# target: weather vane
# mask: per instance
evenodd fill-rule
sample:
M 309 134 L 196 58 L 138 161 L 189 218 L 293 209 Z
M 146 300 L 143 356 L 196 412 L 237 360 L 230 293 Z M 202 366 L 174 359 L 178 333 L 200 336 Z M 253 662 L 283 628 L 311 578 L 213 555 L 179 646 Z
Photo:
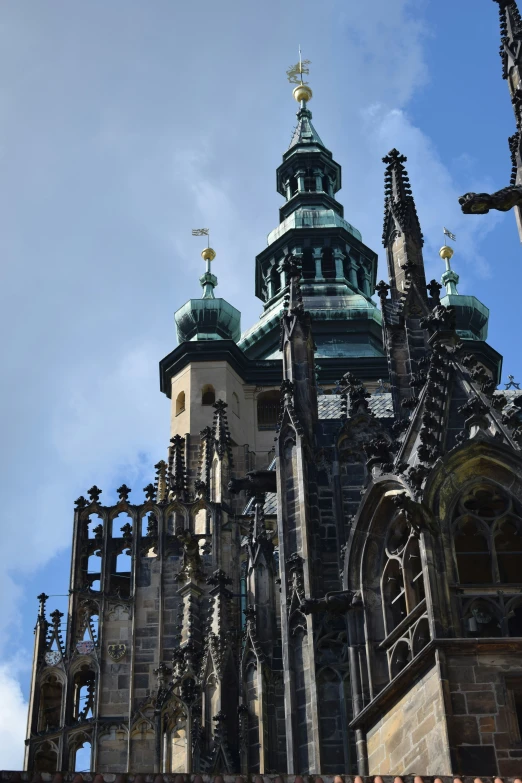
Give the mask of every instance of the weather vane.
M 209 242 L 209 229 L 207 228 L 199 228 L 197 229 L 192 229 L 192 236 L 207 236 L 207 242 L 208 242 L 207 246 L 210 247 Z
M 299 62 L 289 68 L 286 73 L 287 73 L 288 81 L 294 84 L 307 84 L 309 83 L 303 80 L 303 74 L 308 74 L 309 70 L 310 60 L 302 60 L 301 52 L 301 48 L 299 45 Z

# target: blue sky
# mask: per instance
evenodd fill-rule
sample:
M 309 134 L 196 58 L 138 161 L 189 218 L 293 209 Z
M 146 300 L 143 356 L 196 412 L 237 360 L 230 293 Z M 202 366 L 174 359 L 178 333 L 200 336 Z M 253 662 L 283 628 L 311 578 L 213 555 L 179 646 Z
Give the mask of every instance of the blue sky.
M 191 227 L 211 226 L 219 293 L 242 310 L 242 328 L 250 327 L 262 308 L 254 296 L 254 260 L 276 223 L 281 198 L 275 191 L 275 170 L 290 139 L 297 109 L 284 73 L 295 60 L 299 42 L 310 61 L 313 122 L 343 169 L 342 201 L 347 219 L 362 232 L 364 241 L 379 254 L 382 277 L 385 273 L 382 248 L 383 156 L 394 146 L 409 157 L 407 164 L 424 236 L 428 279 L 443 272 L 438 253 L 444 224 L 458 235 L 453 264 L 461 276 L 460 292 L 474 294 L 491 309 L 489 342 L 504 355 L 503 379 L 510 372 L 522 381 L 519 320 L 522 256 L 513 214 L 462 217 L 456 198 L 467 190 L 494 190 L 509 184 L 510 166 L 507 138 L 515 129 L 506 83 L 501 78 L 497 5 L 489 0 L 372 0 L 329 0 L 294 3 L 196 0 L 190 4 L 172 0 L 48 0 L 44 3 L 4 0 L 0 9 L 0 206 L 2 357 L 2 560 L 0 583 L 0 769 L 21 767 L 37 593 L 50 593 L 49 609 L 64 606 L 69 576 L 69 547 L 74 499 L 96 482 L 108 503 L 123 480 L 139 500 L 168 444 L 168 401 L 159 391 L 157 362 L 176 346 L 173 312 L 191 296 L 198 296 L 201 241 L 191 237 Z

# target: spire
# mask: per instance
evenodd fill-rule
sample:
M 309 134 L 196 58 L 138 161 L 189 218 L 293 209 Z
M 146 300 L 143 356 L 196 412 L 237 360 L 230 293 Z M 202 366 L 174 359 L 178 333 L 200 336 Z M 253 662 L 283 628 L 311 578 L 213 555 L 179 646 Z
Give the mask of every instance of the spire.
M 179 435 L 175 435 L 170 441 L 172 445 L 169 448 L 168 477 L 169 489 L 172 494 L 179 498 L 183 498 L 186 488 L 186 477 L 184 452 L 185 444 L 185 439 Z
M 400 154 L 398 150 L 392 149 L 382 160 L 386 164 L 385 175 L 385 206 L 383 232 L 383 244 L 387 251 L 387 260 L 393 299 L 400 297 L 415 283 L 418 297 L 427 305 L 426 285 L 422 249 L 424 242 L 408 175 L 404 165 L 407 160 L 406 156 Z
M 195 340 L 215 340 L 224 339 L 238 341 L 241 335 L 240 321 L 241 313 L 224 299 L 215 297 L 214 290 L 218 283 L 217 277 L 211 272 L 211 264 L 217 255 L 212 248 L 208 247 L 202 251 L 201 255 L 206 264 L 206 270 L 199 280 L 203 290 L 202 297 L 198 299 L 192 299 L 185 303 L 175 314 L 175 318 L 179 343 Z
M 385 175 L 385 214 L 383 232 L 383 243 L 385 247 L 389 232 L 394 229 L 393 218 L 403 232 L 409 232 L 420 246 L 423 247 L 423 238 L 415 206 L 408 174 L 404 165 L 408 158 L 394 148 L 381 160 L 386 164 Z
M 514 65 L 519 65 L 520 61 L 522 37 L 522 19 L 517 5 L 516 0 L 493 0 L 499 4 L 500 27 L 501 41 L 500 54 L 502 62 L 502 77 L 507 80 L 510 79 L 510 68 Z M 510 89 L 516 85 L 510 83 Z
M 291 139 L 289 150 L 298 145 L 312 145 L 316 144 L 324 147 L 323 143 L 312 123 L 312 114 L 306 105 L 306 101 L 303 100 L 300 109 L 297 114 L 298 122 Z

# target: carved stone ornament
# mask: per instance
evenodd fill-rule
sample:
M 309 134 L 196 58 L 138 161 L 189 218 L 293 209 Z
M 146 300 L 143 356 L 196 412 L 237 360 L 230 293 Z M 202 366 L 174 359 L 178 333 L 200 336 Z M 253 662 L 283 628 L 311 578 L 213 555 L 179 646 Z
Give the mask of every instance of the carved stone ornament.
M 81 641 L 77 643 L 76 648 L 79 654 L 83 655 L 90 654 L 93 652 L 95 646 L 93 640 L 84 640 L 86 641 Z
M 113 644 L 109 644 L 107 649 L 109 655 L 112 660 L 117 661 L 121 660 L 126 654 L 127 648 L 126 644 L 120 643 L 115 643 Z
M 49 651 L 45 653 L 44 659 L 46 664 L 50 666 L 56 666 L 60 661 L 62 657 L 60 651 Z

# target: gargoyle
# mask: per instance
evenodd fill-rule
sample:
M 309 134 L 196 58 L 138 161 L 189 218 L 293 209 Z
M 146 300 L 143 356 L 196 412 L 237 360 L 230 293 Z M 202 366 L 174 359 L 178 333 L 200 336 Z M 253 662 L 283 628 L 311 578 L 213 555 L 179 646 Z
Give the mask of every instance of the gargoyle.
M 326 612 L 334 614 L 341 614 L 356 608 L 362 604 L 362 599 L 360 591 L 351 591 L 341 591 L 329 592 L 322 598 L 308 598 L 303 600 L 300 605 L 300 610 L 305 615 Z
M 254 495 L 269 492 L 274 493 L 277 491 L 276 478 L 276 472 L 272 470 L 257 470 L 249 471 L 244 477 L 230 480 L 228 484 L 228 491 L 233 494 L 237 494 L 245 489 L 250 495 Z
M 490 210 L 507 211 L 516 206 L 522 206 L 522 186 L 517 185 L 513 185 L 502 189 L 492 194 L 482 193 L 465 193 L 459 200 L 463 214 L 487 214 Z

